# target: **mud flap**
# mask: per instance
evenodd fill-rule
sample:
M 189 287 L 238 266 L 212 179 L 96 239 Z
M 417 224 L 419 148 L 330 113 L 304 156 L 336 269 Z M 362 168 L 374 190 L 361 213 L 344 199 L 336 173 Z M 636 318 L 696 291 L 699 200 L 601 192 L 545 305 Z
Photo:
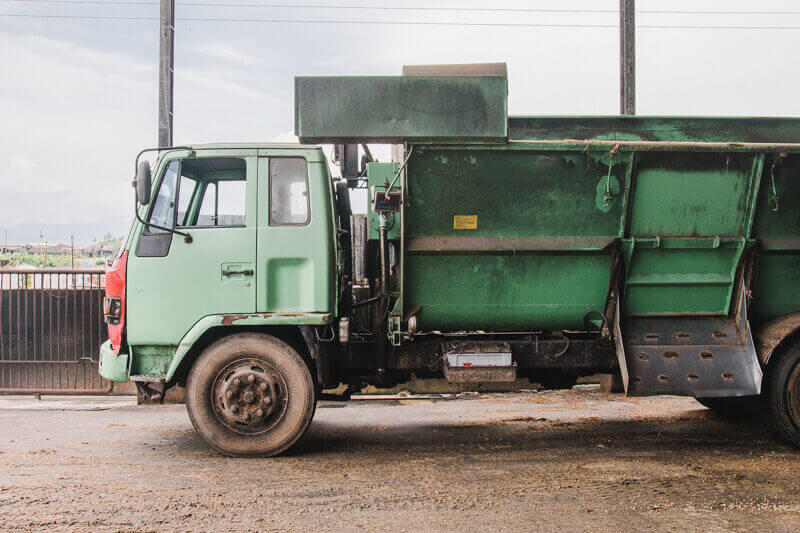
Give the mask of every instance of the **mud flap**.
M 708 398 L 759 395 L 761 390 L 762 372 L 756 352 L 746 313 L 744 288 L 741 288 L 736 303 L 735 317 L 674 317 L 620 318 L 618 303 L 613 324 L 615 347 L 627 396 L 667 394 Z

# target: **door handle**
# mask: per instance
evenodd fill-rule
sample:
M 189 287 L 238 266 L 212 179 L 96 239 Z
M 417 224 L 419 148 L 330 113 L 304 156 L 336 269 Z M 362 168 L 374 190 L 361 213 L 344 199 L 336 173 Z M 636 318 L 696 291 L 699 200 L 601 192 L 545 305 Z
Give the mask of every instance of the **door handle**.
M 252 269 L 235 270 L 223 269 L 222 274 L 223 276 L 238 275 L 252 276 L 254 274 L 254 270 Z

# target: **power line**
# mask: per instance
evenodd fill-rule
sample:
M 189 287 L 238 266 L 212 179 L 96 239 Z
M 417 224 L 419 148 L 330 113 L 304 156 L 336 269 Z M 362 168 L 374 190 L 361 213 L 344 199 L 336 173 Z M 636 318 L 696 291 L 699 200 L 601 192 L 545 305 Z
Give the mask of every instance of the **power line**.
M 438 26 L 492 26 L 515 27 L 552 27 L 575 28 L 616 28 L 616 24 L 560 24 L 538 23 L 510 23 L 462 22 L 406 21 L 376 20 L 371 21 L 365 20 L 302 19 L 275 19 L 253 18 L 208 18 L 176 17 L 176 22 L 247 22 L 303 24 L 338 24 L 361 25 L 365 24 L 384 25 L 415 25 Z M 116 20 L 147 21 L 158 21 L 159 17 L 137 16 L 109 16 L 101 15 L 95 16 L 73 15 L 47 15 L 25 14 L 0 14 L 0 17 L 12 17 L 54 19 Z
M 190 2 L 179 2 L 177 6 L 198 7 L 221 7 L 287 9 L 326 9 L 349 10 L 353 9 L 368 10 L 407 11 L 473 12 L 519 12 L 542 13 L 608 14 L 617 14 L 618 10 L 610 9 L 576 9 L 554 8 L 505 8 L 463 7 L 407 6 L 334 5 L 318 4 L 272 4 L 250 3 Z M 719 11 L 685 10 L 637 10 L 637 14 L 730 15 L 800 15 L 800 11 L 735 11 L 723 10 Z M 1 2 L 94 5 L 134 6 L 143 5 L 159 5 L 158 1 L 137 0 L 0 0 Z
M 481 27 L 541 27 L 564 28 L 618 28 L 618 24 L 582 24 L 520 23 L 460 22 L 410 21 L 370 20 L 299 19 L 232 18 L 204 18 L 182 17 L 176 18 L 176 22 L 217 22 L 250 23 L 323 24 L 342 24 L 353 25 L 444 26 Z M 141 21 L 158 21 L 159 17 L 135 16 L 112 16 L 100 15 L 96 16 L 74 15 L 5 14 L 0 14 L 0 17 L 7 17 L 45 19 L 102 20 Z M 711 30 L 715 29 L 738 30 L 799 30 L 800 26 L 731 26 L 709 25 L 637 25 L 637 29 L 702 29 Z

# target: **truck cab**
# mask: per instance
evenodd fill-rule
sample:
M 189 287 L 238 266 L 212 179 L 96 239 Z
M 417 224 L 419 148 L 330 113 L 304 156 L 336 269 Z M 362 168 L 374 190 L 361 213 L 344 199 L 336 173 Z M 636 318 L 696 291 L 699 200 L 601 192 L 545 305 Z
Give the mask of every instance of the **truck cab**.
M 325 157 L 319 147 L 296 145 L 194 145 L 162 151 L 152 171 L 152 197 L 138 207 L 138 214 L 119 257 L 108 274 L 109 295 L 106 311 L 109 321 L 110 340 L 102 347 L 101 374 L 112 380 L 133 380 L 146 397 L 162 398 L 166 384 L 178 379 L 185 384 L 187 371 L 181 365 L 186 355 L 214 342 L 234 328 L 238 331 L 273 331 L 287 342 L 304 344 L 300 327 L 330 328 L 337 310 L 338 273 L 336 228 L 331 179 Z

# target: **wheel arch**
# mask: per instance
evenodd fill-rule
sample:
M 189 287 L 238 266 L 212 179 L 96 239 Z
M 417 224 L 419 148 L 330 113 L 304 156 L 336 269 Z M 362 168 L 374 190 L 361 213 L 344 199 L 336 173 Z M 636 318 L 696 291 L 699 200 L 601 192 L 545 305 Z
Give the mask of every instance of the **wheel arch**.
M 791 313 L 793 314 L 784 315 L 771 319 L 754 331 L 754 338 L 759 359 L 763 365 L 767 365 L 773 355 L 780 350 L 796 341 L 800 336 L 800 313 Z
M 329 315 L 315 313 L 313 317 L 297 314 L 291 318 L 302 318 L 300 325 L 282 317 L 273 320 L 274 315 L 217 315 L 205 317 L 196 323 L 181 340 L 176 350 L 165 377 L 167 384 L 184 383 L 192 366 L 199 356 L 207 347 L 221 339 L 238 333 L 249 332 L 264 333 L 275 337 L 289 344 L 306 361 L 313 376 L 317 376 L 317 362 L 320 351 L 315 332 L 316 326 L 323 325 L 329 321 Z M 319 324 L 313 322 L 324 322 Z

